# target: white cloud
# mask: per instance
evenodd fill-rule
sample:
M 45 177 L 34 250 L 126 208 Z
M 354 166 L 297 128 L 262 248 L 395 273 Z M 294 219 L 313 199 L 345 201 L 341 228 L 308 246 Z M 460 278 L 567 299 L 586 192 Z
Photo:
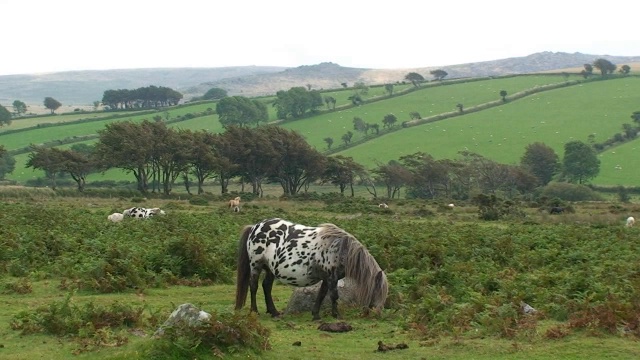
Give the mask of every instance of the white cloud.
M 289 66 L 309 65 L 330 61 L 344 66 L 370 68 L 403 68 L 448 65 L 523 56 L 542 51 L 554 51 L 633 56 L 640 55 L 635 16 L 640 8 L 636 1 L 617 1 L 609 8 L 593 7 L 582 1 L 551 1 L 523 2 L 499 0 L 472 1 L 454 0 L 439 2 L 399 0 L 380 2 L 353 0 L 294 1 L 290 0 L 181 1 L 113 0 L 102 2 L 79 0 L 0 0 L 3 17 L 0 27 L 4 52 L 0 64 L 0 75 L 7 74 L 92 69 L 168 67 L 210 67 L 256 65 Z

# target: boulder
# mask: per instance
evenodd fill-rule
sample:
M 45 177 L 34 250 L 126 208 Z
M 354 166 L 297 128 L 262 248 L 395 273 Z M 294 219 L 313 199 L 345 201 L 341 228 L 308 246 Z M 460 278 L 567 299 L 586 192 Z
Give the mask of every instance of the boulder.
M 290 298 L 285 313 L 298 313 L 311 311 L 314 304 L 321 285 L 321 282 L 312 286 L 296 288 Z M 338 302 L 339 304 L 352 305 L 358 304 L 355 297 L 355 291 L 357 287 L 355 283 L 349 279 L 341 279 L 338 283 L 338 293 L 339 297 Z M 322 303 L 321 310 L 331 310 L 331 301 L 328 293 Z
M 196 326 L 200 324 L 204 321 L 208 321 L 212 316 L 208 313 L 201 310 L 192 304 L 186 303 L 181 305 L 175 310 L 171 314 L 167 320 L 157 330 L 154 335 L 156 336 L 160 336 L 164 334 L 164 328 L 168 327 L 173 326 L 180 323 L 185 324 L 189 326 Z

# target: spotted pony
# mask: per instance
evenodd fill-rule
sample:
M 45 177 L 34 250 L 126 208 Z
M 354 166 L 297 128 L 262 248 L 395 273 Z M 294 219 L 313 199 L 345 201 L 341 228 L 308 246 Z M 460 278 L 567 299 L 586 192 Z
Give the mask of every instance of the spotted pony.
M 165 212 L 159 208 L 151 208 L 133 207 L 123 211 L 123 215 L 126 217 L 132 217 L 142 219 L 146 219 L 155 215 L 165 215 Z
M 328 292 L 332 306 L 331 312 L 334 317 L 339 317 L 337 306 L 338 294 L 337 288 L 338 280 L 347 277 L 357 284 L 355 297 L 357 302 L 364 307 L 380 310 L 384 305 L 388 292 L 388 284 L 386 276 L 374 258 L 354 236 L 333 224 L 322 224 L 318 226 L 306 226 L 278 218 L 272 218 L 256 224 L 245 226 L 241 233 L 237 266 L 236 310 L 240 309 L 245 305 L 248 289 L 251 295 L 251 305 L 250 310 L 257 313 L 256 296 L 260 274 L 264 269 L 266 274 L 262 283 L 267 311 L 274 317 L 281 315 L 275 307 L 271 293 L 274 280 L 296 287 L 306 287 L 322 281 L 316 300 L 312 308 L 313 320 L 320 320 L 319 309 Z

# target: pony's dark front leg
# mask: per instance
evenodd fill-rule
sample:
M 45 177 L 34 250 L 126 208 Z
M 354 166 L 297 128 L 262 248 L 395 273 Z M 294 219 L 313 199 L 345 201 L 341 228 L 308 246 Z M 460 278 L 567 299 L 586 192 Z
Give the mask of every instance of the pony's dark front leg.
M 335 318 L 340 318 L 340 314 L 339 314 L 337 305 L 337 301 L 339 297 L 337 286 L 338 282 L 338 279 L 336 279 L 332 276 L 327 280 L 328 286 L 329 295 L 331 300 L 332 312 L 332 316 Z
M 258 313 L 256 295 L 258 287 L 258 282 L 260 274 L 259 272 L 257 273 L 252 272 L 250 276 L 250 284 L 249 282 L 250 292 L 251 302 L 250 311 L 252 311 Z
M 312 311 L 313 320 L 320 320 L 320 316 L 319 314 L 322 303 L 327 293 L 328 289 L 328 287 L 327 280 L 323 280 L 320 287 L 316 300 L 313 306 Z
M 263 281 L 262 285 L 264 293 L 267 311 L 269 313 L 274 317 L 276 317 L 280 315 L 275 306 L 273 301 L 272 294 L 272 289 L 275 278 L 274 274 L 267 269 L 265 278 Z

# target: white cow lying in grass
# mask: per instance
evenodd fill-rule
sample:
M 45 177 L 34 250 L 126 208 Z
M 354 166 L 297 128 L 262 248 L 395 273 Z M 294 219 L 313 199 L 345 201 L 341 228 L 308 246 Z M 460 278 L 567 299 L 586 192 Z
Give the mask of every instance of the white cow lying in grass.
M 124 216 L 122 213 L 117 213 L 117 212 L 108 216 L 108 220 L 112 221 L 113 222 L 119 222 L 123 220 Z
M 123 216 L 132 217 L 142 219 L 146 219 L 155 215 L 165 215 L 165 212 L 159 208 L 149 208 L 133 207 L 123 211 Z
M 626 227 L 632 227 L 634 225 L 635 221 L 634 217 L 628 217 L 626 221 Z

